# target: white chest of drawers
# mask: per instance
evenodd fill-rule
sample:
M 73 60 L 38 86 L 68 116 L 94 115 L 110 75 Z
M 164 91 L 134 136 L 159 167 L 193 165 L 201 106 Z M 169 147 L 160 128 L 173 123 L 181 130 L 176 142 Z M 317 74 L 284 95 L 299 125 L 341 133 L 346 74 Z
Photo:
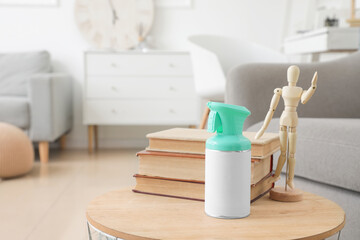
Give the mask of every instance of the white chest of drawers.
M 132 51 L 118 52 L 106 52 L 90 51 L 85 53 L 85 57 L 84 112 L 83 116 L 84 124 L 89 126 L 89 150 L 91 151 L 93 138 L 92 136 L 95 132 L 95 143 L 97 146 L 97 125 L 192 125 L 198 123 L 198 98 L 196 94 L 192 74 L 192 70 L 191 61 L 189 53 L 183 52 L 174 52 L 156 51 L 144 53 Z
M 312 54 L 312 61 L 315 62 L 319 61 L 320 53 L 339 52 L 350 52 L 357 51 L 360 47 L 360 29 L 353 27 L 327 27 L 325 28 L 318 29 L 286 38 L 284 42 L 284 52 L 287 54 Z

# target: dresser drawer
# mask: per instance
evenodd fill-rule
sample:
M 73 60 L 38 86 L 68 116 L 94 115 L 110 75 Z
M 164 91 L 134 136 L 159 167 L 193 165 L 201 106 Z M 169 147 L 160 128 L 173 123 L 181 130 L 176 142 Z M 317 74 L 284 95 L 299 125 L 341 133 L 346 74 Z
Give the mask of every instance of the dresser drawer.
M 86 68 L 85 70 L 88 76 L 97 75 L 104 75 L 141 76 L 192 76 L 192 71 L 191 62 L 189 54 L 153 54 L 149 53 L 135 54 L 137 53 L 129 54 L 117 54 L 115 53 L 111 54 L 89 53 L 85 55 L 86 61 Z
M 178 77 L 172 78 L 156 77 L 152 78 L 148 77 L 90 77 L 87 79 L 86 94 L 87 98 L 113 98 L 132 99 L 136 98 L 141 99 L 180 99 L 195 98 L 196 94 L 193 79 L 189 77 Z
M 198 105 L 194 101 L 170 100 L 165 101 L 161 100 L 87 100 L 85 108 L 85 124 L 116 125 L 120 124 L 133 125 L 142 125 L 140 124 L 149 125 L 196 124 L 198 123 L 197 114 L 197 109 Z

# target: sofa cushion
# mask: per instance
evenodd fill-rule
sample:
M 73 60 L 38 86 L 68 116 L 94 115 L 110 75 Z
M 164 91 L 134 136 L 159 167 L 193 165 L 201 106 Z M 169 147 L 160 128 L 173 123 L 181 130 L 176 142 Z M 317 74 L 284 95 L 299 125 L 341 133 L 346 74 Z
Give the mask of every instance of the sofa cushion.
M 29 76 L 40 73 L 46 73 L 51 71 L 50 56 L 48 52 L 44 51 L 40 51 L 38 52 L 16 53 L 0 54 L 0 96 L 27 96 L 27 83 Z
M 5 122 L 16 126 L 23 129 L 28 129 L 30 125 L 30 116 L 29 103 L 27 98 L 21 97 L 2 97 L 1 95 L 0 100 L 0 122 Z
M 360 192 L 360 163 L 359 159 L 360 153 L 360 119 L 336 118 L 330 118 L 326 119 L 318 118 L 300 118 L 297 130 L 297 142 L 295 175 L 324 183 L 333 185 Z M 279 128 L 279 119 L 273 119 L 268 128 L 267 132 L 278 132 Z M 262 124 L 262 122 L 254 125 L 247 129 L 249 131 L 258 131 Z M 275 162 L 274 166 L 277 165 L 277 156 L 274 157 Z M 283 172 L 286 170 L 284 166 Z

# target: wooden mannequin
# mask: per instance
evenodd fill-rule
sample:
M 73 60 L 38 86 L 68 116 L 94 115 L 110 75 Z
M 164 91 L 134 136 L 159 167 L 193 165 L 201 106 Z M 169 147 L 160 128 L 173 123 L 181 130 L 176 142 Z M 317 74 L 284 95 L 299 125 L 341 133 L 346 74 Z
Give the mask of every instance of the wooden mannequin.
M 276 88 L 274 91 L 274 95 L 271 101 L 270 108 L 265 118 L 262 128 L 256 133 L 255 139 L 259 138 L 263 135 L 269 124 L 277 107 L 281 96 L 284 101 L 285 108 L 280 118 L 280 129 L 279 133 L 280 139 L 280 147 L 281 153 L 279 157 L 277 167 L 273 179 L 274 182 L 280 178 L 280 174 L 286 160 L 286 157 L 288 157 L 289 170 L 286 183 L 293 191 L 294 187 L 294 183 L 293 183 L 295 163 L 296 141 L 297 136 L 296 129 L 298 122 L 298 116 L 296 110 L 300 99 L 302 104 L 306 104 L 315 92 L 317 80 L 317 71 L 314 75 L 309 90 L 304 90 L 300 87 L 295 86 L 299 77 L 300 69 L 296 66 L 290 66 L 287 72 L 288 86 L 284 86 L 283 88 Z M 285 187 L 287 191 L 287 186 L 285 186 Z

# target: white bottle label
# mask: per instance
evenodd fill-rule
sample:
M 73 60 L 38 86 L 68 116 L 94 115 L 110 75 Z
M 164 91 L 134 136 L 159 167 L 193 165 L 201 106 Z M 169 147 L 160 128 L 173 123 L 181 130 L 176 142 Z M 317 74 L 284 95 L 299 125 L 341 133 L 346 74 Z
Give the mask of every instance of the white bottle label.
M 247 217 L 250 213 L 251 167 L 251 151 L 236 151 L 230 152 L 206 149 L 205 162 L 205 211 L 207 215 L 219 218 L 240 218 Z

